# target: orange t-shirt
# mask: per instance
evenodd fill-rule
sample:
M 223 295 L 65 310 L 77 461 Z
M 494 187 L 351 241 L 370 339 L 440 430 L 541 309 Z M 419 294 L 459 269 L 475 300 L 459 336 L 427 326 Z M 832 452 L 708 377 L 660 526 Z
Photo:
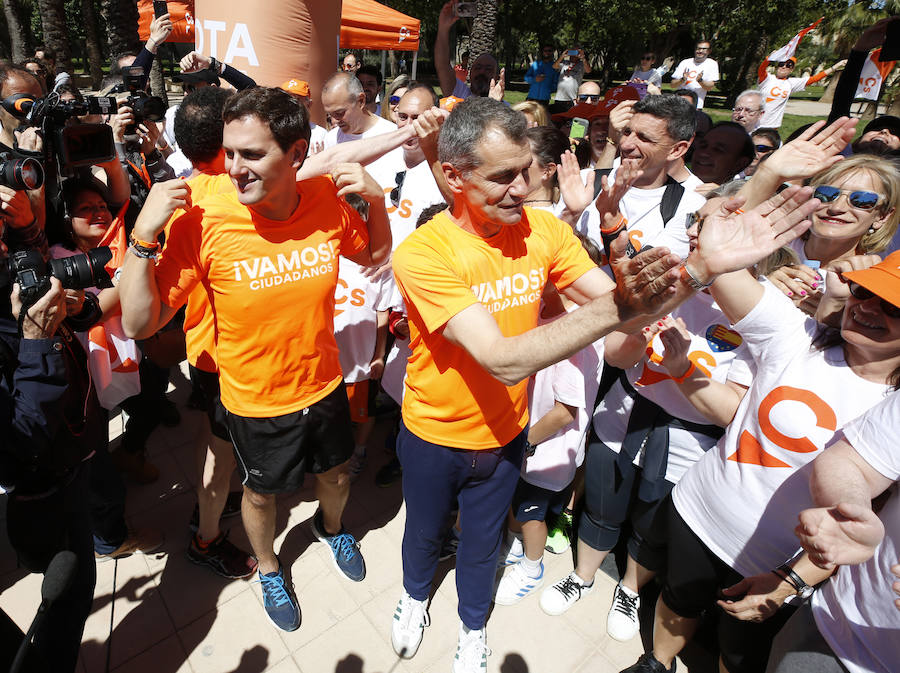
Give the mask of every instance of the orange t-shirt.
M 234 414 L 247 417 L 274 417 L 304 409 L 329 394 L 342 380 L 337 347 L 333 334 L 334 294 L 337 280 L 339 255 L 353 256 L 368 245 L 368 234 L 358 213 L 338 197 L 333 181 L 320 176 L 297 184 L 301 202 L 290 218 L 281 222 L 265 219 L 239 203 L 236 192 L 210 196 L 171 224 L 168 241 L 156 267 L 156 278 L 161 300 L 170 306 L 181 306 L 196 286 L 202 284 L 212 309 L 223 406 Z
M 215 326 L 213 314 L 204 287 L 199 283 L 188 296 L 183 327 L 185 335 L 187 361 L 200 370 L 212 373 L 217 372 L 215 352 Z M 191 190 L 192 203 L 198 203 L 210 195 L 228 193 L 235 190 L 228 174 L 213 174 L 201 173 L 187 180 Z M 171 224 L 185 212 L 179 209 L 166 226 L 165 234 L 168 241 Z
M 522 220 L 487 239 L 468 233 L 441 213 L 410 235 L 394 252 L 393 268 L 397 284 L 407 303 L 411 354 L 408 362 L 402 411 L 404 422 L 411 432 L 431 443 L 463 449 L 490 449 L 508 444 L 528 424 L 527 379 L 508 388 L 488 373 L 464 349 L 443 338 L 442 327 L 457 313 L 479 301 L 490 311 L 504 336 L 515 336 L 537 326 L 542 291 L 548 279 L 561 290 L 595 267 L 568 226 L 547 212 L 526 208 Z

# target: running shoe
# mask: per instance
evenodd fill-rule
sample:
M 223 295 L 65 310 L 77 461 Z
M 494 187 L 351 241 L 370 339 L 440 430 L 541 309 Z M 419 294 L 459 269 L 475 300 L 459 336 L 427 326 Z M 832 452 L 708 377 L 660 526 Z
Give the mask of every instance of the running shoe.
M 344 529 L 334 535 L 327 534 L 323 521 L 323 516 L 321 510 L 317 510 L 312 520 L 311 526 L 313 534 L 322 542 L 328 544 L 331 549 L 334 566 L 349 579 L 356 582 L 362 581 L 366 574 L 365 562 L 359 549 L 359 545 L 353 536 Z

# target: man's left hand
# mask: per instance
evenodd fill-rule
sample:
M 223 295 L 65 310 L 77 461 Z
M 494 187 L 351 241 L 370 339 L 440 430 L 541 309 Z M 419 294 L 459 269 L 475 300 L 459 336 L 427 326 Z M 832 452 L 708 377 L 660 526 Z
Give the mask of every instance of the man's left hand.
M 338 196 L 354 193 L 358 194 L 371 204 L 384 201 L 384 192 L 380 186 L 359 163 L 341 163 L 336 166 L 332 172 L 332 177 L 338 189 Z
M 840 503 L 833 507 L 812 508 L 801 512 L 795 532 L 811 561 L 818 567 L 829 570 L 838 565 L 858 564 L 870 559 L 886 533 L 880 518 L 867 506 L 851 503 Z
M 745 578 L 738 583 L 721 591 L 725 598 L 716 602 L 728 614 L 742 621 L 761 622 L 772 616 L 783 604 L 787 597 L 796 594 L 789 584 L 774 573 L 768 573 Z M 736 600 L 730 600 L 730 596 L 744 596 Z

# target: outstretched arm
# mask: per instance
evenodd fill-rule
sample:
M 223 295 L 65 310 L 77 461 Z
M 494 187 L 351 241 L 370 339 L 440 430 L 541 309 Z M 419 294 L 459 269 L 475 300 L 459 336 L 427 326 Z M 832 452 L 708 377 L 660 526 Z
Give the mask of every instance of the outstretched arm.
M 297 172 L 297 182 L 317 176 L 332 173 L 337 165 L 344 163 L 356 163 L 367 165 L 376 160 L 388 152 L 400 146 L 407 140 L 415 136 L 415 130 L 411 124 L 400 129 L 368 138 L 363 142 L 351 142 L 341 143 L 313 155 L 308 155 L 306 159 Z

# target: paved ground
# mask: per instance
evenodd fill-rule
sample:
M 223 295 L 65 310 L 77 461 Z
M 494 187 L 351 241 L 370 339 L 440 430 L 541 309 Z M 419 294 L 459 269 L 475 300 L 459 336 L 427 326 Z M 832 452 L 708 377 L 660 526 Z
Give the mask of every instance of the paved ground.
M 104 673 L 109 653 L 111 671 L 123 673 L 351 673 L 449 672 L 458 629 L 453 561 L 440 564 L 430 611 L 432 623 L 414 660 L 399 662 L 390 645 L 390 620 L 401 590 L 400 548 L 404 517 L 400 488 L 379 489 L 373 483 L 374 468 L 371 464 L 354 486 L 344 522 L 360 539 L 368 568 L 367 579 L 357 584 L 344 579 L 333 567 L 329 550 L 313 538 L 308 525 L 315 509 L 310 479 L 302 492 L 279 500 L 276 546 L 285 565 L 290 565 L 303 613 L 302 627 L 294 633 L 279 632 L 265 619 L 258 586 L 250 581 L 226 581 L 187 561 L 184 554 L 189 538 L 187 523 L 195 501 L 192 488 L 196 480 L 195 450 L 202 438 L 201 414 L 181 407 L 183 421 L 178 428 L 156 430 L 148 452 L 163 474 L 159 482 L 148 486 L 129 485 L 127 516 L 134 526 L 152 525 L 163 529 L 167 537 L 162 553 L 99 564 L 93 612 L 86 625 L 79 672 Z M 615 582 L 599 572 L 596 591 L 562 617 L 549 617 L 541 611 L 534 596 L 513 607 L 496 607 L 488 622 L 488 644 L 493 650 L 488 669 L 489 673 L 614 673 L 634 662 L 642 650 L 638 639 L 626 644 L 613 641 L 605 634 L 605 620 Z M 19 571 L 8 545 L 0 546 L 0 606 L 25 630 L 39 604 L 41 577 Z M 546 574 L 554 582 L 572 569 L 572 555 L 548 556 Z M 239 519 L 231 521 L 231 540 L 248 547 Z M 180 376 L 171 397 L 180 402 L 186 400 L 188 385 Z M 370 451 L 375 469 L 389 458 L 380 447 Z M 118 436 L 122 423 L 117 416 L 111 423 L 112 435 Z M 107 647 L 112 622 L 111 651 Z

